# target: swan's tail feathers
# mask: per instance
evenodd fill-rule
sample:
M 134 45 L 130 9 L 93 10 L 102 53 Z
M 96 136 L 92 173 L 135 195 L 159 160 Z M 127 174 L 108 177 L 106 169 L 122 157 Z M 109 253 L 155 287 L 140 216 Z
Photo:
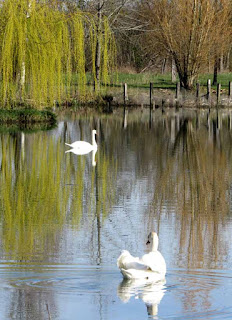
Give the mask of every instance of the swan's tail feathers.
M 74 149 L 70 149 L 66 151 L 64 152 L 66 153 L 72 152 L 72 150 Z
M 125 265 L 126 260 L 131 257 L 130 253 L 126 250 L 123 250 L 121 254 L 117 260 L 117 264 L 118 268 L 121 268 L 119 269 L 124 268 L 124 269 L 126 268 Z
M 135 257 L 132 256 L 127 250 L 123 250 L 117 261 L 117 265 L 119 269 L 123 269 L 127 270 L 129 269 L 142 270 L 148 270 L 148 268 L 139 258 Z
M 133 276 L 131 272 L 129 271 L 131 270 L 126 270 L 122 268 L 120 270 L 124 278 L 129 280 L 133 279 Z
M 65 143 L 67 145 L 71 147 L 73 146 L 71 144 Z

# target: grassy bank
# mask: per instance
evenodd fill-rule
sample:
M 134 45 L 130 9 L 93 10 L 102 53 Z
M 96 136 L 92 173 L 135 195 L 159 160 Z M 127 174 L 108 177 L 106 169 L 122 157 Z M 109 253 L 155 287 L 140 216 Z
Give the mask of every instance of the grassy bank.
M 50 111 L 46 110 L 41 111 L 33 109 L 22 109 L 8 110 L 0 109 L 0 116 L 1 132 L 23 130 L 28 131 L 47 130 L 53 128 L 56 124 L 56 115 Z
M 74 75 L 72 80 L 73 84 L 69 90 L 67 90 L 66 95 L 62 97 L 60 101 L 54 101 L 54 105 L 61 109 L 64 108 L 73 107 L 86 110 L 88 108 L 101 111 L 108 110 L 109 105 L 115 105 L 113 106 L 123 105 L 123 91 L 122 84 L 127 83 L 129 89 L 128 93 L 131 105 L 144 105 L 149 104 L 148 97 L 150 84 L 152 81 L 154 89 L 157 89 L 155 93 L 156 103 L 159 99 L 165 99 L 165 93 L 167 99 L 170 99 L 175 92 L 176 84 L 171 82 L 171 73 L 161 74 L 153 73 L 149 72 L 145 73 L 128 73 L 120 72 L 112 75 L 110 81 L 110 85 L 104 86 L 102 84 L 100 92 L 96 94 L 93 85 L 93 80 L 90 74 L 87 74 L 87 87 L 84 95 L 80 94 L 76 75 Z M 14 124 L 19 123 L 29 124 L 34 123 L 56 123 L 55 115 L 51 112 L 47 111 L 40 111 L 30 108 L 30 104 L 24 105 L 22 109 L 17 102 L 12 105 L 12 110 L 0 110 L 0 123 Z M 232 73 L 220 73 L 218 76 L 218 83 L 221 83 L 224 96 L 228 91 L 228 85 L 232 78 Z M 211 79 L 211 84 L 213 79 L 213 74 L 201 74 L 198 80 L 201 86 L 201 95 L 206 94 L 207 79 Z M 211 92 L 215 93 L 216 86 L 212 86 L 213 91 Z M 188 92 L 188 94 L 195 94 L 193 90 Z M 46 102 L 42 107 L 47 108 Z
M 137 74 L 119 73 L 118 76 L 118 83 L 116 80 L 116 76 L 113 76 L 112 81 L 113 84 L 120 85 L 127 82 L 128 86 L 138 88 L 138 87 L 143 88 L 148 88 L 151 81 L 152 82 L 153 82 L 155 88 L 168 89 L 175 89 L 175 83 L 172 83 L 171 78 L 171 74 L 169 73 L 163 74 L 145 73 Z M 218 83 L 221 83 L 223 89 L 224 88 L 228 88 L 228 85 L 229 81 L 232 81 L 232 73 L 221 73 L 219 74 L 218 75 Z M 206 86 L 208 78 L 209 79 L 211 79 L 211 84 L 213 81 L 213 74 L 201 74 L 198 80 L 201 85 L 202 86 Z M 215 88 L 217 87 L 215 86 L 211 86 Z
M 50 111 L 46 110 L 40 111 L 41 110 L 29 109 L 22 109 L 8 110 L 0 109 L 0 123 L 29 123 L 27 124 L 44 122 L 50 123 L 54 123 L 56 122 L 56 118 L 55 114 Z
M 148 88 L 151 82 L 153 83 L 155 88 L 170 89 L 174 89 L 176 84 L 171 82 L 171 74 L 164 74 L 144 73 L 133 74 L 123 73 L 119 73 L 118 76 L 118 84 L 121 85 L 122 83 L 126 83 L 131 87 L 138 88 L 136 87 L 144 88 Z M 115 75 L 113 78 L 113 83 L 117 85 L 117 80 Z

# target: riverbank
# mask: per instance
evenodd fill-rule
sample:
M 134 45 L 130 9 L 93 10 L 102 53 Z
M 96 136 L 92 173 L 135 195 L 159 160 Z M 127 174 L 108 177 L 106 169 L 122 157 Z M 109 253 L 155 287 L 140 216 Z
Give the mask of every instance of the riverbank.
M 74 84 L 67 93 L 67 95 L 62 97 L 60 101 L 54 99 L 53 109 L 60 109 L 72 107 L 79 109 L 93 109 L 102 112 L 111 112 L 116 108 L 123 106 L 131 107 L 142 107 L 163 108 L 182 107 L 186 108 L 204 107 L 208 108 L 215 107 L 232 107 L 232 86 L 230 87 L 232 77 L 232 73 L 223 73 L 218 75 L 218 86 L 212 84 L 213 74 L 203 74 L 199 76 L 198 83 L 192 90 L 185 90 L 179 87 L 177 81 L 172 83 L 171 74 L 137 73 L 116 73 L 112 75 L 111 84 L 106 86 L 102 85 L 100 91 L 96 94 L 90 75 L 87 78 L 87 84 L 86 91 L 84 96 L 80 95 L 78 88 L 78 83 L 74 80 Z M 32 100 L 26 100 L 24 107 L 22 109 L 16 100 L 13 111 L 4 111 L 0 112 L 0 122 L 8 123 L 13 122 L 27 123 L 36 122 L 54 122 L 55 120 L 47 113 L 43 114 L 33 108 L 32 103 L 35 105 Z M 209 82 L 210 79 L 210 94 L 207 86 Z M 39 108 L 47 108 L 46 103 Z M 125 94 L 125 83 L 127 89 Z M 152 95 L 151 92 L 151 83 L 152 85 Z
M 185 107 L 191 108 L 200 107 L 232 107 L 230 84 L 232 77 L 232 73 L 224 73 L 218 74 L 218 85 L 213 85 L 213 74 L 203 74 L 199 76 L 197 84 L 192 90 L 188 90 L 178 87 L 178 80 L 172 83 L 171 74 L 137 73 L 120 73 L 112 75 L 111 84 L 107 86 L 102 86 L 98 96 L 95 95 L 91 79 L 88 79 L 87 98 L 83 101 L 78 101 L 78 94 L 68 101 L 59 105 L 65 107 L 75 106 L 81 108 L 94 108 L 104 112 L 111 112 L 115 108 L 126 105 L 128 107 L 150 107 L 152 104 L 152 108 Z M 152 83 L 152 97 L 150 90 Z M 126 94 L 125 91 L 125 83 L 126 85 Z M 208 85 L 210 81 L 210 89 Z
M 48 110 L 39 110 L 28 108 L 18 108 L 10 110 L 6 109 L 0 109 L 0 123 L 1 127 L 0 130 L 1 132 L 10 131 L 17 131 L 18 129 L 22 130 L 31 131 L 44 130 L 48 130 L 56 126 L 56 115 L 52 112 Z
M 224 89 L 220 89 L 220 96 L 217 91 L 218 90 L 212 89 L 210 95 L 207 94 L 207 88 L 201 87 L 197 95 L 196 91 L 179 90 L 177 94 L 177 90 L 156 88 L 153 87 L 151 95 L 150 88 L 142 88 L 138 87 L 136 88 L 127 86 L 127 93 L 125 94 L 123 86 L 119 87 L 110 87 L 105 90 L 100 98 L 89 100 L 91 101 L 80 102 L 77 100 L 71 100 L 68 102 L 56 106 L 60 109 L 68 109 L 72 107 L 76 108 L 76 110 L 85 110 L 90 109 L 102 112 L 110 113 L 114 110 L 121 107 L 132 108 L 150 108 L 154 109 L 161 108 L 163 109 L 179 107 L 188 108 L 232 108 L 232 101 L 231 96 L 228 95 L 228 90 Z

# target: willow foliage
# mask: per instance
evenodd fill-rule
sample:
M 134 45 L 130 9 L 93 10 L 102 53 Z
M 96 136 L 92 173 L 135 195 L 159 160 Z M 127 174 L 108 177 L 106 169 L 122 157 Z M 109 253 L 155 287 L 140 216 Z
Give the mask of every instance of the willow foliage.
M 110 74 L 116 66 L 116 46 L 113 34 L 112 34 L 107 17 L 104 17 L 101 28 L 101 32 L 98 31 L 95 25 L 93 25 L 90 31 L 91 44 L 92 60 L 92 69 L 93 79 L 95 84 L 95 88 L 98 88 L 97 82 L 98 82 L 96 74 L 96 54 L 97 40 L 99 43 L 101 54 L 100 61 L 100 83 L 106 85 L 110 83 Z
M 38 107 L 53 105 L 54 101 L 60 101 L 70 99 L 70 88 L 72 84 L 73 74 L 76 73 L 78 81 L 78 97 L 86 95 L 85 52 L 85 36 L 86 30 L 90 30 L 89 34 L 90 48 L 93 50 L 92 57 L 94 57 L 95 44 L 97 34 L 93 19 L 77 9 L 75 13 L 69 13 L 56 7 L 50 5 L 44 1 L 29 0 L 6 0 L 1 4 L 0 11 L 0 46 L 1 100 L 4 106 L 9 106 L 19 101 L 23 102 L 26 100 L 30 103 Z M 102 38 L 105 42 L 103 48 L 102 81 L 108 83 L 108 71 L 110 67 L 108 50 L 113 49 L 109 44 L 112 37 L 107 22 L 104 22 L 103 34 Z
M 116 49 L 115 42 L 114 44 L 114 39 L 112 36 L 108 21 L 106 17 L 104 17 L 103 25 L 104 27 L 104 34 L 103 41 L 102 56 L 101 75 L 102 80 L 103 84 L 107 84 L 110 82 L 108 69 L 109 71 L 109 66 L 112 67 L 115 65 Z M 111 56 L 108 56 L 110 52 Z

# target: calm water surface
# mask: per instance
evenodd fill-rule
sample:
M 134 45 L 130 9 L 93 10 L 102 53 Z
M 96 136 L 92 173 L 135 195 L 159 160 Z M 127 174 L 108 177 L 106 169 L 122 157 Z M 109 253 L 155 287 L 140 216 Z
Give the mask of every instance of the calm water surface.
M 147 110 L 128 112 L 125 119 L 120 111 L 113 115 L 77 115 L 74 111 L 60 114 L 57 128 L 49 132 L 0 134 L 0 319 L 86 319 L 103 320 L 168 319 L 232 319 L 232 205 L 232 118 L 230 113 L 223 112 L 169 111 L 165 114 L 155 110 L 152 120 Z M 159 235 L 160 241 L 159 248 L 167 263 L 166 281 L 158 284 L 122 281 L 122 277 L 116 266 L 116 261 L 122 249 L 127 249 L 134 255 L 142 255 L 146 250 L 145 241 L 150 230 L 155 230 Z M 91 131 L 95 127 L 97 131 L 98 152 L 82 156 L 64 152 L 70 148 L 64 144 L 79 140 L 91 141 Z

